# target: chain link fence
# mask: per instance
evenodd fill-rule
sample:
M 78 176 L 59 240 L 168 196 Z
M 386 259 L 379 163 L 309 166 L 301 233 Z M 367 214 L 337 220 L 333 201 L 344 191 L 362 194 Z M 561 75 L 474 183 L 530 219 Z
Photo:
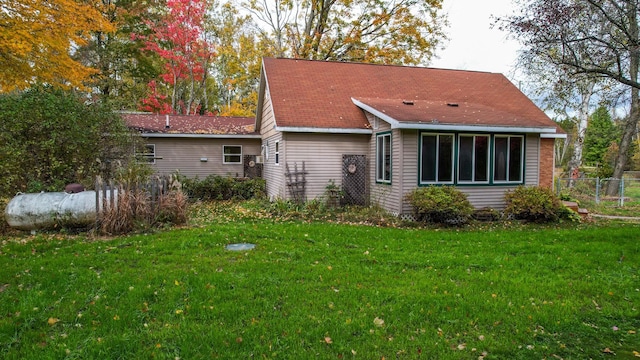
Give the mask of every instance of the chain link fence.
M 578 200 L 583 207 L 620 207 L 640 205 L 640 179 L 631 176 L 627 177 L 626 176 L 622 179 L 612 178 L 577 178 L 573 179 L 567 178 L 560 178 L 556 179 L 556 187 L 557 195 L 564 199 L 573 199 Z

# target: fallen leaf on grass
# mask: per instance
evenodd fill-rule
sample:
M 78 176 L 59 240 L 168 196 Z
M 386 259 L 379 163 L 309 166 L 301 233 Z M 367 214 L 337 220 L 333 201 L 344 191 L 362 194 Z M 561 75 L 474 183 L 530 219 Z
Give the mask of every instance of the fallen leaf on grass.
M 382 327 L 384 324 L 384 320 L 377 317 L 373 320 L 375 326 L 380 327 Z
M 614 352 L 608 348 L 605 348 L 602 352 L 606 354 L 615 355 L 615 352 Z
M 58 321 L 59 323 L 59 319 L 57 318 L 50 317 L 47 322 L 50 326 L 51 326 L 55 325 Z
M 332 344 L 332 339 L 329 337 L 325 337 L 324 340 L 325 343 L 328 344 Z
M 640 357 L 640 352 L 636 351 L 633 351 L 634 356 L 636 357 Z

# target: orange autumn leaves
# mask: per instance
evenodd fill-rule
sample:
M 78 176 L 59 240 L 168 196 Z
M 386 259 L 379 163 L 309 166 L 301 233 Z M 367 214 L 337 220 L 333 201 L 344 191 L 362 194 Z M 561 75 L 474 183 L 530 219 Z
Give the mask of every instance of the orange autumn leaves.
M 45 83 L 67 87 L 78 87 L 96 71 L 83 65 L 74 59 L 72 55 L 75 48 L 87 43 L 91 32 L 110 32 L 114 30 L 113 25 L 102 16 L 101 11 L 105 6 L 102 1 L 92 1 L 62 0 L 50 1 L 28 0 L 0 0 L 0 73 L 0 92 L 7 92 L 17 89 L 27 88 L 34 83 Z

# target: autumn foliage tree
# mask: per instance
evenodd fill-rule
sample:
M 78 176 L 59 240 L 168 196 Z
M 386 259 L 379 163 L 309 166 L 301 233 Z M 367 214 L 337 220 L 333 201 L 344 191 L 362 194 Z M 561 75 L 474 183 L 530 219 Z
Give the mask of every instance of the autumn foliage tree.
M 204 0 L 167 0 L 167 13 L 159 21 L 146 23 L 152 32 L 148 35 L 137 35 L 133 37 L 145 40 L 145 49 L 158 55 L 164 62 L 163 67 L 164 71 L 160 76 L 161 84 L 151 83 L 149 87 L 151 94 L 143 101 L 142 110 L 158 112 L 168 112 L 167 108 L 162 106 L 158 108 L 155 104 L 162 103 L 164 99 L 160 93 L 159 85 L 164 85 L 167 90 L 170 101 L 170 113 L 193 114 L 199 111 L 202 97 L 206 95 L 206 81 L 211 61 L 214 55 L 213 46 L 203 38 L 203 24 L 208 3 Z
M 501 20 L 502 26 L 517 38 L 534 54 L 554 66 L 565 68 L 567 76 L 578 77 L 588 76 L 607 79 L 625 87 L 629 95 L 630 115 L 625 121 L 619 143 L 619 151 L 614 165 L 613 178 L 621 179 L 627 163 L 629 150 L 640 123 L 640 0 L 518 0 L 522 13 Z M 608 195 L 613 195 L 618 189 L 617 182 L 612 181 L 607 189 Z
M 440 13 L 443 0 L 400 0 L 392 1 L 370 0 L 355 1 L 349 0 L 247 0 L 245 5 L 260 23 L 266 25 L 264 32 L 271 36 L 277 55 L 308 59 L 396 64 L 420 64 L 428 62 L 437 46 L 444 36 L 441 30 L 444 20 Z
M 100 9 L 104 4 L 97 1 L 59 0 L 53 1 L 12 0 L 0 0 L 0 93 L 31 87 L 35 82 L 66 87 L 81 87 L 84 81 L 98 71 L 77 61 L 72 56 L 75 47 L 85 44 L 91 37 L 92 32 L 109 32 L 115 29 L 102 15 Z

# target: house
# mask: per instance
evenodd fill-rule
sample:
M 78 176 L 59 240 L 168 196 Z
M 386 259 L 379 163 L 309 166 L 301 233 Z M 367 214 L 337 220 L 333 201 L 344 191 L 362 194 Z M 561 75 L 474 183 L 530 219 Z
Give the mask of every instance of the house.
M 439 185 L 454 185 L 467 194 L 470 201 L 476 208 L 489 207 L 499 209 L 504 207 L 504 193 L 521 184 L 553 187 L 554 140 L 567 137 L 555 123 L 503 75 L 494 73 L 414 67 L 286 59 L 264 58 L 263 62 L 255 126 L 262 138 L 263 176 L 266 180 L 268 197 L 282 199 L 315 198 L 323 195 L 327 186 L 333 183 L 342 187 L 347 202 L 365 204 L 376 203 L 393 214 L 410 217 L 412 209 L 403 197 L 418 186 Z
M 261 175 L 261 165 L 257 163 L 256 158 L 260 153 L 260 134 L 254 130 L 255 119 L 239 117 L 166 115 L 146 113 L 123 113 L 122 116 L 128 127 L 139 132 L 145 140 L 145 151 L 140 157 L 151 165 L 158 174 L 170 174 L 178 171 L 184 176 L 204 178 L 210 175 L 241 177 L 253 177 Z

